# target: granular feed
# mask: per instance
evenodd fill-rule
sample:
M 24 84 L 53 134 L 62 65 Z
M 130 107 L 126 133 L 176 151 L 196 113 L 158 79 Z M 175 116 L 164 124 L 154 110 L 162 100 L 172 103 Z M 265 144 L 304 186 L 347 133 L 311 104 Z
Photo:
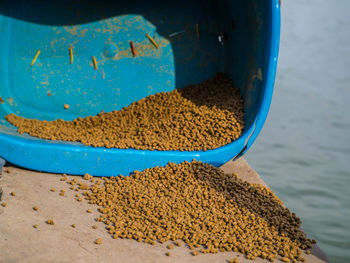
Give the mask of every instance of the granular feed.
M 175 246 L 183 242 L 193 251 L 201 253 L 215 253 L 229 251 L 245 253 L 247 258 L 252 259 L 259 257 L 272 261 L 277 258 L 293 261 L 303 261 L 300 250 L 312 247 L 312 243 L 300 228 L 301 221 L 295 214 L 290 212 L 269 188 L 261 185 L 251 184 L 240 179 L 235 175 L 226 174 L 221 170 L 208 164 L 193 161 L 178 164 L 170 163 L 164 167 L 154 167 L 141 172 L 136 171 L 129 176 L 120 176 L 98 179 L 83 192 L 85 198 L 89 203 L 98 205 L 101 214 L 96 220 L 105 223 L 108 231 L 113 238 L 121 238 L 134 239 L 138 241 L 153 244 L 157 241 L 161 243 L 172 241 Z M 77 182 L 78 185 L 84 185 L 83 189 L 87 188 L 85 184 Z
M 5 117 L 9 122 L 17 127 L 20 134 L 27 133 L 32 136 L 50 140 L 58 140 L 80 142 L 88 146 L 126 149 L 130 148 L 146 150 L 171 150 L 190 151 L 214 149 L 232 142 L 240 136 L 244 127 L 244 119 L 243 100 L 238 90 L 234 87 L 231 79 L 223 73 L 217 73 L 214 77 L 199 84 L 191 85 L 168 92 L 162 92 L 149 96 L 131 104 L 123 109 L 106 113 L 102 111 L 98 115 L 66 121 L 60 119 L 52 121 L 42 121 L 34 119 L 29 119 L 10 114 Z

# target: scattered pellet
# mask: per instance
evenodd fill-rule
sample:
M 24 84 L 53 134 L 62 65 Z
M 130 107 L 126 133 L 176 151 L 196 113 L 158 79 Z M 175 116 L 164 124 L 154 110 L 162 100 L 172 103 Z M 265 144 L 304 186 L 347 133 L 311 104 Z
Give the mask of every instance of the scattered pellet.
M 286 257 L 284 257 L 280 259 L 282 260 L 280 261 L 285 262 L 290 262 L 290 259 Z
M 34 206 L 33 209 L 34 211 L 38 211 L 38 207 L 36 206 Z
M 95 70 L 99 69 L 98 68 L 97 63 L 95 56 L 92 56 L 93 64 Z
M 136 53 L 135 48 L 133 42 L 134 41 L 130 41 L 130 46 L 132 53 L 133 56 L 136 57 Z
M 33 66 L 39 55 L 41 51 L 39 50 L 41 49 L 39 49 L 33 59 L 31 63 L 31 66 Z
M 7 168 L 6 173 L 11 174 L 11 170 L 9 168 L 8 170 Z
M 170 252 L 166 252 L 165 255 L 167 256 L 171 256 L 171 253 Z
M 95 244 L 100 245 L 102 243 L 102 239 L 100 238 L 99 238 L 95 240 Z
M 38 226 L 39 225 L 35 224 L 34 223 L 33 228 L 38 228 Z
M 197 256 L 199 253 L 199 251 L 193 251 L 192 254 L 193 256 Z
M 92 211 L 93 210 L 89 209 L 88 208 L 87 213 L 92 213 Z
M 90 174 L 86 173 L 83 177 L 84 180 L 89 180 L 93 178 Z
M 2 207 L 6 207 L 7 206 L 6 202 L 2 202 L 1 205 Z
M 68 110 L 70 107 L 70 105 L 68 104 L 64 104 L 63 106 L 65 110 Z
M 95 225 L 92 226 L 93 229 L 97 229 L 98 227 Z
M 80 118 L 70 121 L 59 120 L 49 121 L 43 121 L 23 118 L 12 114 L 6 115 L 6 119 L 18 128 L 18 132 L 45 139 L 81 142 L 82 144 L 97 147 L 117 148 L 124 149 L 132 148 L 143 150 L 170 150 L 191 151 L 215 149 L 232 142 L 240 136 L 244 127 L 244 118 L 243 101 L 239 93 L 238 89 L 234 88 L 232 81 L 228 76 L 222 73 L 217 73 L 214 77 L 201 83 L 192 85 L 167 92 L 162 92 L 149 96 L 131 104 L 123 109 L 106 113 L 102 112 L 95 116 Z M 65 176 L 60 180 L 67 180 Z
M 55 188 L 51 188 L 50 190 L 51 192 L 55 192 L 57 190 Z
M 71 226 L 72 228 L 76 228 L 76 224 L 72 224 Z
M 146 34 L 146 36 L 154 46 L 158 49 L 159 49 L 159 46 L 152 37 L 148 34 Z
M 200 24 L 196 24 L 195 26 L 196 34 L 197 38 L 200 38 L 199 25 Z
M 50 225 L 54 225 L 55 223 L 53 219 L 49 219 L 45 222 Z
M 170 244 L 166 247 L 169 249 L 173 249 L 175 247 L 171 244 Z
M 306 252 L 304 252 L 308 255 L 312 253 L 311 252 L 310 250 L 306 250 Z
M 174 244 L 179 247 L 182 245 L 180 241 L 175 241 Z
M 15 192 L 11 192 L 10 194 L 11 196 L 15 196 L 16 195 Z
M 71 45 L 69 48 L 70 63 L 71 64 L 73 64 L 73 50 Z

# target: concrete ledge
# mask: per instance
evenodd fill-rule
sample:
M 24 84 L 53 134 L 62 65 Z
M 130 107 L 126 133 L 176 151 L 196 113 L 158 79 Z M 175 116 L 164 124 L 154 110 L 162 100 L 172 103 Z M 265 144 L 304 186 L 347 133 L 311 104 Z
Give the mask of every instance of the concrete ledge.
M 190 254 L 190 249 L 183 247 L 177 247 L 170 251 L 172 256 L 168 257 L 164 254 L 169 251 L 166 247 L 167 243 L 153 246 L 131 240 L 112 239 L 104 228 L 104 224 L 94 220 L 99 213 L 95 208 L 91 214 L 86 213 L 87 209 L 93 207 L 85 202 L 78 202 L 73 199 L 75 192 L 68 189 L 68 185 L 60 181 L 61 175 L 35 172 L 13 167 L 6 167 L 2 169 L 11 173 L 3 172 L 0 181 L 0 187 L 3 191 L 2 200 L 8 203 L 6 207 L 0 207 L 0 262 L 102 262 L 106 263 L 111 262 L 119 263 L 130 262 L 136 263 L 161 262 L 189 262 L 193 263 L 200 262 L 224 262 L 228 259 L 239 256 L 239 262 L 253 262 L 244 258 L 240 253 L 229 252 L 214 254 L 201 254 L 195 257 Z M 234 162 L 229 162 L 221 167 L 225 172 L 230 173 L 236 172 L 241 178 L 249 182 L 264 184 L 260 177 L 248 164 L 245 159 L 241 158 Z M 328 262 L 326 255 L 315 244 L 310 255 L 302 254 L 306 261 L 311 263 Z M 49 225 L 44 222 L 48 219 L 54 219 L 55 225 Z M 100 246 L 93 243 L 98 238 L 102 238 L 103 242 Z M 66 190 L 65 196 L 59 196 L 59 192 L 62 188 Z M 255 262 L 270 262 L 259 258 Z M 33 206 L 38 206 L 39 210 L 34 212 Z M 10 196 L 11 191 L 16 192 L 16 196 Z M 98 225 L 98 229 L 92 229 L 93 224 Z M 56 192 L 51 192 L 50 188 L 56 188 Z M 37 229 L 33 228 L 34 223 L 38 225 Z M 76 228 L 72 228 L 71 224 L 76 224 Z

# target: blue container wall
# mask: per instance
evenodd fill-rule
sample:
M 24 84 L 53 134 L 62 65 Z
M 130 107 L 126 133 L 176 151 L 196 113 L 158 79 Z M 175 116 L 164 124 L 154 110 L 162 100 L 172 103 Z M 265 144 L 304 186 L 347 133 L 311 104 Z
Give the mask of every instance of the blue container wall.
M 168 3 L 164 1 L 77 1 L 15 1 L 3 2 L 0 7 L 0 28 L 3 37 L 0 46 L 0 95 L 4 101 L 0 106 L 0 156 L 17 165 L 37 170 L 75 174 L 89 173 L 106 176 L 124 174 L 154 166 L 163 165 L 170 161 L 177 162 L 194 158 L 219 166 L 249 147 L 261 129 L 270 104 L 277 59 L 279 32 L 279 9 L 277 1 L 172 1 Z M 42 140 L 17 133 L 16 128 L 6 122 L 4 115 L 12 113 L 25 117 L 44 120 L 63 119 L 67 120 L 97 114 L 102 110 L 107 111 L 117 110 L 148 95 L 200 82 L 213 76 L 218 71 L 227 72 L 241 92 L 245 102 L 245 130 L 241 137 L 229 145 L 205 152 L 152 151 L 94 148 L 75 143 Z M 160 48 L 156 49 L 145 36 L 146 32 L 154 37 Z M 132 56 L 129 44 L 130 39 L 134 42 L 138 56 Z M 70 65 L 68 47 L 73 46 L 74 63 Z M 41 52 L 33 68 L 29 65 L 39 48 Z M 93 68 L 91 56 L 97 57 L 98 71 Z M 218 37 L 225 33 L 227 38 L 223 43 L 219 42 Z M 200 35 L 198 39 L 194 28 L 199 23 Z M 70 104 L 69 110 L 63 110 L 63 104 Z M 235 28 L 231 29 L 231 19 L 234 19 Z M 183 32 L 175 36 L 171 37 L 172 32 Z

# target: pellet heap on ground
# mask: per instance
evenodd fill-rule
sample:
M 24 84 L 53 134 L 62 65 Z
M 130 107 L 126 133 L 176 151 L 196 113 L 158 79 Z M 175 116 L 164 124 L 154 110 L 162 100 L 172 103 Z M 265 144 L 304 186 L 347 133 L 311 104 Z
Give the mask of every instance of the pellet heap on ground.
M 181 240 L 197 253 L 214 253 L 228 251 L 245 253 L 250 260 L 259 257 L 272 261 L 277 258 L 281 258 L 284 262 L 305 261 L 301 256 L 301 249 L 310 248 L 312 243 L 300 229 L 301 220 L 294 214 L 290 212 L 269 188 L 259 185 L 253 185 L 241 180 L 235 175 L 226 174 L 221 170 L 210 165 L 194 161 L 178 164 L 170 163 L 164 167 L 156 167 L 147 169 L 142 172 L 136 171 L 129 176 L 119 176 L 99 179 L 89 186 L 85 183 L 78 182 L 74 179 L 66 183 L 81 185 L 81 189 L 89 189 L 82 193 L 91 204 L 97 204 L 101 213 L 97 220 L 105 223 L 109 232 L 113 238 L 126 238 L 153 244 L 158 241 L 162 243 L 172 240 L 176 246 Z M 87 174 L 84 178 L 93 181 Z
M 80 142 L 88 146 L 126 149 L 130 148 L 146 150 L 174 150 L 189 151 L 214 149 L 232 142 L 240 136 L 244 127 L 244 120 L 243 101 L 238 90 L 234 87 L 231 79 L 223 73 L 217 73 L 214 77 L 199 84 L 189 86 L 169 92 L 163 92 L 148 96 L 120 110 L 106 113 L 102 111 L 98 115 L 66 121 L 60 119 L 52 121 L 41 121 L 34 119 L 29 119 L 10 114 L 5 117 L 9 122 L 17 127 L 20 134 L 27 133 L 32 136 L 47 139 Z

